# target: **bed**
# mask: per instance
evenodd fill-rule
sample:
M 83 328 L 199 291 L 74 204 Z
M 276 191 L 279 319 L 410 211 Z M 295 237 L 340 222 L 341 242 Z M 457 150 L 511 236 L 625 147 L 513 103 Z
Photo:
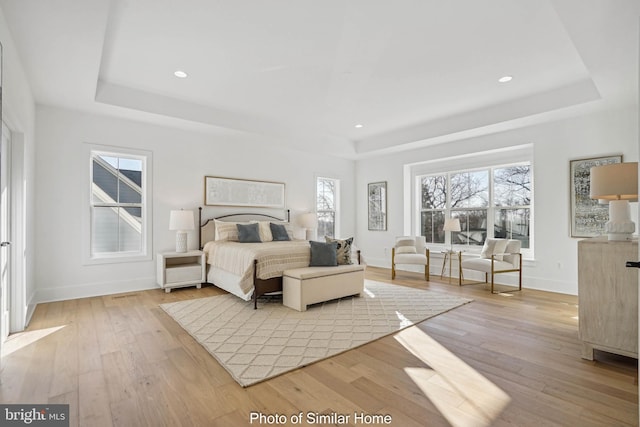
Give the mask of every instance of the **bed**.
M 293 239 L 294 231 L 290 221 L 290 214 L 287 210 L 285 218 L 279 218 L 271 215 L 242 213 L 225 215 L 206 220 L 202 219 L 202 208 L 199 208 L 200 240 L 200 248 L 204 251 L 207 261 L 207 281 L 247 301 L 253 299 L 255 309 L 257 306 L 257 299 L 266 294 L 282 291 L 282 274 L 284 270 L 309 266 L 310 248 L 307 241 Z M 246 224 L 259 222 L 261 243 L 238 243 L 236 224 Z M 288 241 L 273 241 L 269 239 L 269 223 L 276 223 L 284 226 L 292 240 Z

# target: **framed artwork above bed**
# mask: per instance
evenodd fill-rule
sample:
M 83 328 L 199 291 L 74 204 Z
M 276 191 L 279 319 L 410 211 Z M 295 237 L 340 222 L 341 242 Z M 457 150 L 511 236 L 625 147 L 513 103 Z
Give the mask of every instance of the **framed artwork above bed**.
M 252 207 L 285 209 L 285 184 L 280 182 L 260 181 L 254 180 L 230 178 L 209 176 L 205 176 L 204 189 L 204 201 L 205 205 L 214 206 L 231 206 Z

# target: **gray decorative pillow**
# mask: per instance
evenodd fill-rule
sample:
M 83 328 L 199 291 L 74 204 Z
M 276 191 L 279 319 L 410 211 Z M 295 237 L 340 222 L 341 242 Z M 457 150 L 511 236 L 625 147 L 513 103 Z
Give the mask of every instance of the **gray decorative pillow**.
M 242 243 L 261 243 L 259 229 L 259 223 L 253 223 L 251 224 L 237 224 L 238 234 L 238 241 Z
M 337 243 L 335 242 L 326 243 L 313 241 L 310 241 L 310 254 L 311 254 L 309 266 L 334 266 L 338 265 L 336 256 L 337 250 Z
M 291 240 L 284 225 L 280 224 L 270 223 L 270 227 L 273 239 L 273 241 L 287 241 Z
M 325 242 L 333 242 L 337 243 L 337 261 L 338 265 L 352 264 L 351 255 L 352 248 L 352 244 L 354 239 L 353 237 L 346 239 L 336 239 L 326 236 L 325 237 Z

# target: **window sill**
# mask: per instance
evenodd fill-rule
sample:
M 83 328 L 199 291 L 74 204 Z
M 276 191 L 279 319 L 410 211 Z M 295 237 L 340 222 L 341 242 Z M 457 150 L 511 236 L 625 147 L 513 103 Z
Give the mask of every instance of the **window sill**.
M 84 259 L 83 265 L 93 265 L 114 264 L 127 263 L 144 262 L 148 262 L 153 260 L 152 255 L 148 254 L 143 255 L 107 255 L 98 257 L 88 258 Z

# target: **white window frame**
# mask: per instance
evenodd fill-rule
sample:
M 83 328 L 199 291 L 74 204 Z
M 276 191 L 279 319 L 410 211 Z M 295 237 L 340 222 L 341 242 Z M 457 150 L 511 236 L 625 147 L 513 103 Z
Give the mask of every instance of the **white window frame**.
M 528 166 L 531 174 L 531 166 L 530 162 L 520 162 L 480 168 L 448 171 L 448 172 L 426 175 L 421 175 L 417 176 L 418 182 L 416 186 L 421 194 L 422 187 L 421 178 L 432 176 L 445 176 L 447 189 L 447 197 L 445 209 L 420 209 L 420 214 L 425 211 L 443 211 L 445 219 L 451 218 L 453 212 L 477 211 L 486 211 L 486 239 L 494 238 L 496 212 L 505 209 L 529 209 L 530 214 L 532 204 L 520 206 L 496 206 L 494 196 L 494 184 L 495 170 L 518 166 Z M 455 208 L 451 206 L 451 176 L 458 174 L 476 172 L 487 172 L 487 187 L 488 203 L 486 207 L 461 207 Z M 458 249 L 463 249 L 467 251 L 474 251 L 483 245 L 461 245 L 457 244 Z M 435 243 L 438 244 L 451 245 L 451 233 L 445 233 L 445 243 Z M 530 249 L 522 247 L 523 251 Z M 531 240 L 531 233 L 529 233 L 529 240 Z
M 325 180 L 333 181 L 335 190 L 334 199 L 334 203 L 335 207 L 333 211 L 334 215 L 334 237 L 336 238 L 340 236 L 340 179 L 326 176 L 317 175 L 315 178 L 315 197 L 314 201 L 316 214 L 319 218 L 319 214 L 324 211 L 318 211 L 317 207 L 319 194 L 318 193 L 318 180 L 322 179 Z M 324 236 L 317 236 L 323 240 L 324 240 Z
M 85 153 L 84 158 L 86 162 L 83 184 L 85 188 L 82 192 L 83 196 L 83 216 L 82 220 L 84 232 L 83 247 L 83 261 L 85 265 L 97 264 L 152 261 L 152 205 L 151 201 L 152 187 L 152 155 L 151 151 L 137 150 L 121 147 L 90 144 L 85 144 Z M 142 187 L 141 202 L 142 206 L 141 241 L 141 250 L 134 252 L 116 252 L 97 254 L 92 254 L 92 229 L 91 225 L 92 201 L 92 182 L 93 176 L 92 171 L 93 167 L 92 163 L 94 155 L 105 155 L 115 157 L 134 158 L 143 162 L 141 181 Z
M 522 252 L 524 259 L 533 260 L 535 255 L 534 205 L 534 172 L 533 151 L 531 143 L 517 146 L 508 147 L 477 153 L 469 153 L 457 156 L 410 164 L 405 164 L 405 187 L 407 191 L 406 195 L 411 198 L 407 201 L 411 214 L 405 220 L 405 232 L 420 235 L 421 231 L 421 186 L 420 177 L 430 175 L 439 175 L 452 173 L 501 168 L 525 163 L 530 166 L 531 180 L 531 202 L 529 206 L 530 211 L 529 248 L 523 248 Z M 481 252 L 482 246 L 454 245 L 454 250 L 462 250 L 470 254 L 477 254 Z M 492 206 L 493 201 L 492 196 L 488 207 L 487 230 L 493 223 L 495 209 L 501 208 Z M 443 250 L 448 250 L 450 246 L 450 233 L 445 233 L 445 243 L 429 243 L 429 245 Z M 445 218 L 449 217 L 450 213 L 449 200 L 447 200 L 447 208 L 445 212 Z M 489 179 L 490 191 L 492 191 L 493 181 L 493 173 L 490 173 Z

